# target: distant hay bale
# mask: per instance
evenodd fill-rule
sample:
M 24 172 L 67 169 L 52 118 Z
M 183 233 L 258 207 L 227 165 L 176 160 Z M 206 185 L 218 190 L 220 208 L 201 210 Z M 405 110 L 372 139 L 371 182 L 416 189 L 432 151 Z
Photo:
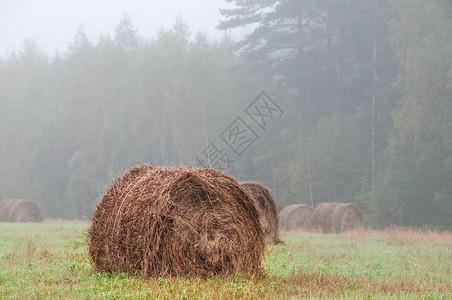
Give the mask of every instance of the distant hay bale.
M 33 200 L 23 199 L 10 199 L 3 201 L 0 205 L 0 222 L 13 222 L 24 223 L 31 222 L 36 223 L 43 222 L 43 216 L 41 211 L 38 206 Z
M 312 229 L 324 233 L 332 233 L 333 227 L 333 215 L 335 210 L 339 203 L 335 202 L 328 203 L 326 202 L 321 203 L 314 209 L 312 219 Z
M 355 203 L 339 203 L 333 202 L 331 203 L 322 203 L 318 205 L 314 211 L 312 223 L 314 229 L 323 233 L 339 233 L 363 227 L 363 217 L 361 211 Z
M 334 212 L 332 217 L 333 231 L 335 233 L 340 233 L 357 229 L 364 227 L 363 216 L 361 211 L 358 206 L 354 203 L 340 203 L 336 208 Z
M 280 212 L 279 217 L 280 226 L 281 230 L 288 231 L 303 230 L 308 232 L 311 228 L 312 218 L 313 212 L 313 208 L 305 205 L 299 204 L 292 204 L 287 206 Z
M 185 275 L 198 276 L 225 275 L 240 273 L 247 275 L 262 273 L 261 263 L 264 250 L 264 238 L 259 218 L 259 213 L 251 196 L 232 178 L 218 171 L 210 169 L 180 168 L 164 168 L 142 164 L 134 167 L 115 180 L 107 190 L 95 209 L 88 232 L 89 256 L 96 272 L 134 272 L 141 271 L 143 277 L 157 277 L 169 275 Z
M 272 193 L 268 188 L 258 182 L 246 181 L 244 182 L 240 182 L 240 185 L 246 189 L 251 195 L 256 202 L 257 206 L 260 210 L 261 218 L 261 222 L 263 230 L 264 235 L 266 242 L 276 244 L 281 242 L 279 234 L 278 218 L 276 202 L 274 197 Z

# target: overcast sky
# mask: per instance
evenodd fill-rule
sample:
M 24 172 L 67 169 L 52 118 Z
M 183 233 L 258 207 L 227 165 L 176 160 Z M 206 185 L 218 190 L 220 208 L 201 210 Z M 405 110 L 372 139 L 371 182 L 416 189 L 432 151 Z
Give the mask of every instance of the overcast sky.
M 0 0 L 0 55 L 6 53 L 7 50 L 20 50 L 26 37 L 36 40 L 43 50 L 53 54 L 57 48 L 61 52 L 66 50 L 67 46 L 72 40 L 79 26 L 83 25 L 88 36 L 91 40 L 95 41 L 101 33 L 113 33 L 113 29 L 119 22 L 123 15 L 127 14 L 140 34 L 146 37 L 154 36 L 160 28 L 170 28 L 178 15 L 182 15 L 192 32 L 203 31 L 213 38 L 221 37 L 224 33 L 214 29 L 220 18 L 219 8 L 226 8 L 231 6 L 223 0 L 197 0 L 193 1 L 183 0 L 126 0 L 122 1 L 116 0 Z

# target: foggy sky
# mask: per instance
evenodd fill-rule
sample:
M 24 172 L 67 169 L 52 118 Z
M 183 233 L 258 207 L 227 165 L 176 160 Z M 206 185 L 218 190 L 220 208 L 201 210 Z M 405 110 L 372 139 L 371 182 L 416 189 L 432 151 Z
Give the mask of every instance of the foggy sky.
M 182 15 L 193 33 L 200 30 L 215 38 L 221 37 L 224 33 L 214 29 L 220 18 L 219 8 L 226 8 L 231 6 L 223 0 L 198 0 L 194 1 L 180 0 L 167 0 L 163 1 L 147 0 L 51 0 L 0 0 L 0 56 L 8 50 L 20 50 L 26 37 L 36 41 L 43 50 L 49 53 L 54 53 L 56 48 L 61 52 L 65 51 L 68 45 L 72 40 L 78 28 L 82 25 L 91 41 L 96 41 L 101 33 L 113 33 L 114 28 L 119 22 L 123 15 L 127 14 L 140 34 L 148 38 L 155 35 L 160 28 L 170 28 L 178 15 Z

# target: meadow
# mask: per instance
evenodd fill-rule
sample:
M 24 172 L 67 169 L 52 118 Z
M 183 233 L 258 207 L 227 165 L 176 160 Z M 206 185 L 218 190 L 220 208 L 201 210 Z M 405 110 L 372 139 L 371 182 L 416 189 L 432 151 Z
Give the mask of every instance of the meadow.
M 249 278 L 242 276 L 200 278 L 188 277 L 173 277 L 144 279 L 138 274 L 124 274 L 94 273 L 88 256 L 86 234 L 88 223 L 47 222 L 39 224 L 20 224 L 0 223 L 0 299 L 288 299 L 435 299 L 452 299 L 452 233 L 395 228 L 382 231 L 364 230 L 336 235 L 322 235 L 302 232 L 281 234 L 285 244 L 267 246 L 263 263 L 265 274 Z

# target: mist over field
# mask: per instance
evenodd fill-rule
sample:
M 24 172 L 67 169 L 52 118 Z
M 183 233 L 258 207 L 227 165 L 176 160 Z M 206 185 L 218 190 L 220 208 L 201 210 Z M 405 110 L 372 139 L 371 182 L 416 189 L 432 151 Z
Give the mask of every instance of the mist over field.
M 316 207 L 321 202 L 354 202 L 363 211 L 365 225 L 378 228 L 394 225 L 452 230 L 452 3 L 443 0 L 279 1 L 168 1 L 160 3 L 145 1 L 64 1 L 7 1 L 0 2 L 0 199 L 34 199 L 46 218 L 88 219 L 103 193 L 114 178 L 135 164 L 146 163 L 165 166 L 184 165 L 215 168 L 241 180 L 259 181 L 273 191 L 279 210 L 294 202 Z

